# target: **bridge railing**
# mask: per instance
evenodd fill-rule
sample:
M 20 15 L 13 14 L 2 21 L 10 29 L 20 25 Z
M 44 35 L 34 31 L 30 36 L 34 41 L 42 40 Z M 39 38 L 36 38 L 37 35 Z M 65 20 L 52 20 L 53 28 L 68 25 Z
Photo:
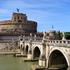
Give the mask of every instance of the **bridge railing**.
M 70 44 L 70 40 L 46 40 L 46 43 L 55 44 Z M 35 37 L 37 38 L 28 36 L 24 38 L 25 41 L 29 41 L 31 38 L 32 42 L 42 42 L 43 38 L 44 37 Z
M 47 42 L 51 45 L 55 45 L 66 46 L 70 46 L 70 40 L 48 40 Z
M 31 39 L 33 42 L 38 41 L 42 41 L 42 37 L 31 37 L 29 36 L 24 38 L 25 41 L 29 41 Z

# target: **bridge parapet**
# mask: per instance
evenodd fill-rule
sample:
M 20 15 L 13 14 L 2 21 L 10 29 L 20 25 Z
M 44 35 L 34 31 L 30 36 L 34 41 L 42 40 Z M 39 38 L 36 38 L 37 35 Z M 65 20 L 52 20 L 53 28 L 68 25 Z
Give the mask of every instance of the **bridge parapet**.
M 54 45 L 61 46 L 64 47 L 62 46 L 67 47 L 65 46 L 69 47 L 70 47 L 70 40 L 48 40 L 47 43 L 48 41 L 49 45 Z
M 24 38 L 25 41 L 29 41 L 31 38 L 33 43 L 34 42 L 42 41 L 42 37 L 31 37 L 29 36 Z

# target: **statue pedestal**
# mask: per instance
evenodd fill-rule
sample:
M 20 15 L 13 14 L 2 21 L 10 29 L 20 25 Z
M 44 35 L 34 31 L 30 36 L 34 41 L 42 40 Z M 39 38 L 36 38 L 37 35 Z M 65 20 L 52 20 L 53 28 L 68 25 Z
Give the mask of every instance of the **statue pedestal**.
M 27 59 L 32 59 L 32 54 L 28 54 L 27 57 Z
M 45 67 L 45 60 L 39 59 L 39 66 L 44 67 Z
M 21 52 L 21 55 L 23 55 L 23 52 Z

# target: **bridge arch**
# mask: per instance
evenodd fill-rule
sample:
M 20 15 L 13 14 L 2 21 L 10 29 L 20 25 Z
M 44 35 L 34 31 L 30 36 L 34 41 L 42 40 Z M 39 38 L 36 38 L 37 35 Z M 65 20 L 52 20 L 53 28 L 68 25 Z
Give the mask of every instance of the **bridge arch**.
M 39 59 L 41 52 L 38 46 L 36 46 L 33 51 L 33 58 L 35 59 Z
M 25 51 L 27 55 L 28 53 L 28 51 L 29 45 L 26 45 Z
M 54 49 L 56 50 L 52 50 L 50 54 L 48 63 L 49 67 L 51 67 L 56 68 L 54 67 L 59 68 L 63 68 L 61 67 L 66 68 L 68 67 L 68 60 L 66 56 L 63 51 L 62 51 L 58 49 Z

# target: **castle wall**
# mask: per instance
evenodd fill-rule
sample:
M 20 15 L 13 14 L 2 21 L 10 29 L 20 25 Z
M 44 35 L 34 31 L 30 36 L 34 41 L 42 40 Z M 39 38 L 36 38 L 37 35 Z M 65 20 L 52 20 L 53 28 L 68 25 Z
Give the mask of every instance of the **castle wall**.
M 0 36 L 0 41 L 5 40 L 5 41 L 8 40 L 13 41 L 14 40 L 18 40 L 19 38 L 19 36 Z
M 37 29 L 37 24 L 35 23 L 36 24 L 32 23 L 29 23 L 25 24 L 15 24 L 9 25 L 11 24 L 5 25 L 0 25 L 0 32 L 12 31 L 10 30 L 15 31 L 15 29 L 20 30 L 21 29 L 23 31 L 32 33 L 30 32 L 37 32 L 36 27 Z
M 8 33 L 16 31 L 20 32 L 33 33 L 37 32 L 37 22 L 33 21 L 31 21 L 27 20 L 27 18 L 26 14 L 18 13 L 13 13 L 12 18 L 11 20 L 4 21 L 0 21 L 0 32 L 10 32 Z
M 0 22 L 0 47 L 9 47 L 13 46 L 12 42 L 16 40 L 17 42 L 19 40 L 19 36 L 22 34 L 29 33 L 36 33 L 37 31 L 37 22 L 33 21 L 27 20 L 27 18 L 26 14 L 20 13 L 13 13 L 11 20 L 1 21 Z M 11 42 L 11 43 L 10 44 L 10 42 Z

